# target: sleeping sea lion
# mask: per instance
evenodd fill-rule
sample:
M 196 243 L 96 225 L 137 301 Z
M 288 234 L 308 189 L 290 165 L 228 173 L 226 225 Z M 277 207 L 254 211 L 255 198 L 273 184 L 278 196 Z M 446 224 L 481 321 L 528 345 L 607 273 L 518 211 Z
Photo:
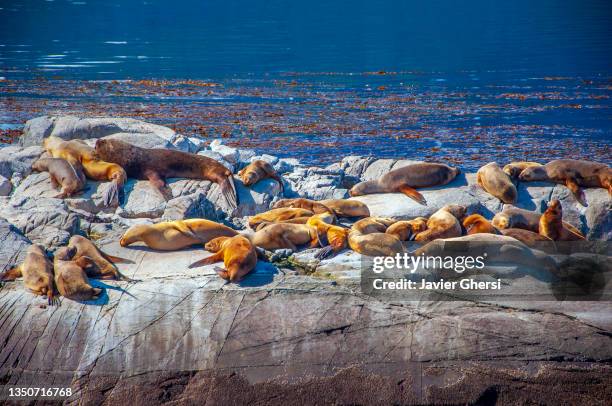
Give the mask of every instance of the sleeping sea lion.
M 302 246 L 307 245 L 312 248 L 319 246 L 319 242 L 316 229 L 310 225 L 304 224 L 282 223 L 273 223 L 257 231 L 250 236 L 250 240 L 255 246 L 269 250 L 284 249 L 290 249 L 295 252 L 298 246 Z
M 55 293 L 53 269 L 53 265 L 46 255 L 42 247 L 33 243 L 28 249 L 25 257 L 24 262 L 8 270 L 0 275 L 0 281 L 9 281 L 14 280 L 19 277 L 23 277 L 24 286 L 30 291 L 36 295 L 47 296 L 48 304 L 53 305 L 57 304 L 58 300 Z
M 122 141 L 113 139 L 97 139 L 95 151 L 99 158 L 121 165 L 130 177 L 139 179 L 148 180 L 165 196 L 165 178 L 178 177 L 193 179 L 204 179 L 218 184 L 227 203 L 231 209 L 237 209 L 238 200 L 234 183 L 232 172 L 220 163 L 208 157 L 176 150 L 164 149 L 150 149 L 138 147 Z
M 539 234 L 547 237 L 555 241 L 570 241 L 585 240 L 585 237 L 564 227 L 562 221 L 562 206 L 558 200 L 554 199 L 549 203 L 548 207 L 540 219 L 539 224 Z
M 54 263 L 55 283 L 60 294 L 65 297 L 74 300 L 80 301 L 93 300 L 97 299 L 102 292 L 102 289 L 92 287 L 89 283 L 87 276 L 83 269 L 92 265 L 93 261 L 87 257 L 73 258 L 78 250 L 74 247 L 62 247 L 56 251 L 54 258 Z
M 551 239 L 529 230 L 517 228 L 510 228 L 498 230 L 488 221 L 481 215 L 476 214 L 472 214 L 464 219 L 463 225 L 468 235 L 483 233 L 496 234 L 500 234 L 514 238 L 522 242 L 528 246 L 533 247 L 537 245 L 537 243 L 545 241 L 551 241 Z
M 334 211 L 330 208 L 321 202 L 315 201 L 310 199 L 302 198 L 292 198 L 290 199 L 281 199 L 274 204 L 273 209 L 286 208 L 297 208 L 309 210 L 315 214 L 322 213 L 330 213 L 335 215 Z
M 237 175 L 242 181 L 245 186 L 251 186 L 264 179 L 269 178 L 276 180 L 280 187 L 281 194 L 284 194 L 284 186 L 281 178 L 269 162 L 262 160 L 255 160 L 237 173 Z
M 542 214 L 528 210 L 523 209 L 510 205 L 505 205 L 502 212 L 498 213 L 493 217 L 492 224 L 495 227 L 499 229 L 518 228 L 528 230 L 539 234 L 539 224 Z M 584 235 L 574 226 L 567 222 L 563 221 L 562 224 L 564 228 L 571 232 L 584 237 Z
M 94 266 L 84 269 L 89 277 L 104 279 L 131 280 L 120 273 L 114 263 L 127 262 L 132 262 L 123 258 L 112 256 L 101 251 L 95 244 L 85 237 L 78 235 L 74 235 L 69 239 L 68 247 L 72 247 L 76 248 L 76 253 L 73 259 L 77 259 L 80 257 L 89 257 L 93 262 Z
M 348 239 L 349 229 L 337 225 L 333 225 L 331 220 L 333 215 L 326 213 L 320 213 L 308 219 L 307 224 L 316 230 L 319 243 L 323 248 L 314 256 L 318 259 L 323 259 L 335 255 L 348 246 Z
M 561 159 L 551 161 L 544 165 L 530 167 L 523 170 L 519 176 L 520 181 L 548 181 L 563 184 L 573 193 L 577 201 L 587 207 L 586 197 L 581 187 L 594 187 L 607 189 L 612 197 L 612 170 L 609 166 L 605 164 L 582 160 Z
M 96 157 L 94 149 L 90 147 L 82 140 L 75 140 L 65 141 L 60 138 L 53 136 L 43 139 L 43 146 L 48 153 L 54 158 L 62 158 L 73 164 L 81 164 L 86 177 L 98 181 L 111 181 L 110 187 L 106 191 L 103 197 L 103 202 L 106 207 L 120 202 L 123 191 L 123 187 L 127 179 L 126 173 L 122 167 L 114 163 L 103 161 Z
M 319 201 L 315 201 L 310 199 L 300 198 L 296 198 L 292 199 L 282 199 L 275 203 L 274 208 L 290 207 L 307 209 L 313 211 L 315 214 L 325 212 L 331 212 L 340 217 L 367 217 L 370 215 L 368 207 L 363 203 L 356 200 L 342 199 L 330 199 Z
M 504 203 L 512 203 L 516 202 L 518 193 L 516 187 L 512 182 L 509 176 L 503 171 L 499 167 L 496 162 L 491 162 L 480 168 L 477 172 L 477 183 L 487 192 L 500 200 Z
M 392 235 L 396 236 L 400 241 L 407 241 L 413 239 L 417 234 L 426 230 L 427 228 L 427 219 L 423 217 L 418 217 L 411 220 L 406 220 L 398 221 L 388 227 L 385 232 Z
M 427 229 L 421 232 L 415 236 L 415 241 L 422 243 L 426 243 L 436 239 L 458 237 L 462 235 L 461 221 L 465 215 L 466 211 L 466 207 L 458 205 L 446 205 L 431 215 L 427 221 Z
M 535 162 L 523 161 L 517 162 L 512 162 L 508 164 L 503 167 L 503 172 L 507 174 L 511 179 L 517 179 L 521 172 L 525 169 L 529 167 L 536 166 L 540 166 L 541 164 Z
M 444 185 L 452 181 L 461 171 L 457 168 L 453 168 L 444 164 L 432 163 L 418 163 L 412 164 L 390 171 L 377 180 L 374 180 L 361 182 L 351 188 L 349 192 L 351 196 L 358 196 L 377 193 L 403 193 L 419 203 L 425 205 L 427 200 L 415 189 L 427 187 Z
M 256 230 L 261 223 L 274 223 L 289 222 L 297 224 L 305 224 L 308 218 L 315 214 L 311 210 L 299 208 L 288 207 L 284 208 L 276 208 L 263 213 L 258 214 L 249 218 L 248 224 L 251 229 Z
M 197 244 L 205 243 L 216 237 L 225 236 L 234 236 L 238 233 L 231 228 L 221 224 L 205 219 L 188 219 L 165 222 L 149 225 L 136 225 L 127 230 L 120 240 L 120 246 L 125 247 L 136 242 L 142 241 L 150 248 L 158 250 L 179 250 Z
M 257 253 L 252 243 L 245 236 L 239 235 L 231 237 L 217 237 L 205 244 L 205 249 L 214 254 L 190 265 L 189 268 L 212 264 L 223 260 L 225 269 L 215 268 L 220 277 L 231 282 L 238 282 L 245 276 L 254 269 L 257 263 Z
M 348 240 L 349 247 L 354 251 L 363 255 L 372 256 L 392 256 L 405 251 L 401 242 L 395 235 L 387 234 L 386 229 L 397 221 L 390 218 L 374 217 L 370 217 L 358 221 L 353 225 L 349 231 Z
M 87 181 L 82 166 L 79 162 L 70 162 L 61 158 L 41 158 L 32 164 L 32 170 L 40 172 L 45 171 L 49 172 L 51 182 L 54 187 L 61 187 L 60 194 L 54 197 L 61 198 L 70 197 L 84 189 Z

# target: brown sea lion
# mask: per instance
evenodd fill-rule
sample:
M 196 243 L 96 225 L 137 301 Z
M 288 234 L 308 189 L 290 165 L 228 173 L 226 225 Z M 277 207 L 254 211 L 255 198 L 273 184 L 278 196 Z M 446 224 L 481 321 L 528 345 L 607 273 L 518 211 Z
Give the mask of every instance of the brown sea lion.
M 348 246 L 348 239 L 349 229 L 332 224 L 330 214 L 328 213 L 320 213 L 308 219 L 307 224 L 316 230 L 319 243 L 323 248 L 315 255 L 316 258 L 323 259 L 335 255 Z
M 300 224 L 305 224 L 308 218 L 315 214 L 311 211 L 306 209 L 289 207 L 285 208 L 281 208 L 273 209 L 263 213 L 258 214 L 249 218 L 248 222 L 250 229 L 256 230 L 261 223 L 271 223 L 290 222 Z
M 516 202 L 518 193 L 516 187 L 508 175 L 501 170 L 496 162 L 491 162 L 480 168 L 477 172 L 477 182 L 485 191 L 505 203 L 512 203 Z
M 242 181 L 245 186 L 251 186 L 264 179 L 269 178 L 276 180 L 280 186 L 281 194 L 284 194 L 284 186 L 281 178 L 269 162 L 262 160 L 255 160 L 237 173 L 237 175 Z
M 414 188 L 420 188 L 444 185 L 452 181 L 461 171 L 457 168 L 453 168 L 444 164 L 432 163 L 418 163 L 409 165 L 390 171 L 377 180 L 374 180 L 361 182 L 351 188 L 349 192 L 351 196 L 358 196 L 377 193 L 403 193 L 421 204 L 425 205 L 427 200 Z
M 493 217 L 492 224 L 495 227 L 499 229 L 518 228 L 528 230 L 539 234 L 539 224 L 542 214 L 528 210 L 509 205 L 505 205 L 502 212 L 498 213 Z M 563 221 L 562 223 L 564 228 L 571 232 L 584 237 L 584 235 L 574 226 L 567 222 Z
M 215 268 L 220 277 L 231 282 L 238 282 L 254 269 L 257 263 L 257 253 L 254 246 L 249 239 L 241 235 L 237 235 L 232 237 L 217 237 L 205 244 L 205 249 L 214 254 L 190 265 L 189 268 L 211 264 L 222 261 L 224 262 L 225 269 Z
M 396 236 L 400 241 L 405 241 L 412 240 L 417 234 L 426 230 L 427 228 L 427 219 L 423 217 L 418 217 L 411 220 L 406 220 L 398 221 L 388 227 L 385 232 L 392 235 Z
M 193 179 L 204 179 L 218 184 L 227 203 L 231 209 L 237 208 L 238 200 L 234 183 L 232 172 L 216 160 L 200 155 L 167 149 L 150 149 L 138 147 L 122 141 L 113 139 L 97 139 L 95 149 L 96 155 L 101 159 L 121 165 L 126 171 L 129 176 L 138 179 L 149 180 L 165 196 L 165 178 L 178 177 Z
M 560 160 L 554 160 L 544 165 L 530 167 L 521 172 L 518 178 L 522 181 L 546 181 L 564 184 L 574 195 L 577 201 L 587 207 L 586 197 L 581 187 L 591 187 L 607 189 L 612 197 L 612 170 L 609 166 L 605 164 L 582 160 L 562 159 Z
M 83 269 L 92 265 L 93 261 L 87 257 L 73 258 L 78 250 L 74 247 L 62 247 L 56 251 L 53 262 L 55 277 L 55 283 L 60 294 L 65 297 L 70 299 L 80 301 L 93 300 L 98 299 L 103 289 L 92 287 L 89 283 L 86 273 Z
M 372 256 L 392 256 L 404 252 L 404 248 L 401 242 L 395 235 L 387 234 L 386 231 L 388 227 L 397 222 L 395 219 L 379 217 L 369 217 L 358 221 L 353 225 L 349 231 L 348 240 L 349 247 L 354 251 L 363 255 Z
M 274 204 L 273 209 L 286 208 L 297 208 L 309 210 L 315 214 L 322 213 L 330 213 L 335 215 L 335 213 L 332 209 L 321 202 L 315 201 L 310 199 L 302 198 L 293 198 L 289 199 L 282 199 L 278 201 Z
M 370 212 L 368 206 L 365 204 L 356 200 L 344 199 L 326 199 L 319 202 L 333 210 L 337 217 L 370 217 Z
M 94 149 L 90 147 L 82 140 L 75 140 L 65 141 L 60 138 L 53 136 L 43 139 L 43 146 L 48 153 L 54 158 L 61 158 L 66 160 L 73 164 L 81 164 L 86 177 L 98 181 L 111 181 L 110 187 L 106 191 L 103 197 L 103 202 L 105 206 L 119 203 L 122 197 L 124 184 L 127 180 L 127 175 L 123 168 L 115 163 L 108 162 L 98 159 L 95 155 Z
M 82 165 L 78 162 L 70 162 L 61 158 L 41 158 L 32 164 L 32 170 L 40 172 L 45 171 L 49 172 L 51 182 L 54 187 L 61 187 L 60 193 L 55 198 L 63 198 L 72 196 L 81 191 L 85 188 L 87 182 Z
M 149 225 L 136 225 L 127 230 L 120 240 L 120 246 L 125 247 L 136 242 L 142 241 L 149 247 L 156 250 L 163 250 L 167 251 L 178 250 L 197 244 L 205 243 L 214 238 L 222 236 L 234 236 L 238 233 L 231 228 L 221 224 L 205 219 L 188 219 L 165 222 Z
M 100 250 L 95 244 L 85 237 L 78 235 L 73 235 L 70 239 L 68 245 L 70 247 L 75 247 L 77 251 L 73 259 L 77 259 L 80 257 L 88 257 L 93 261 L 94 266 L 84 269 L 89 277 L 104 279 L 129 280 L 131 279 L 121 274 L 114 263 L 131 262 L 129 260 L 107 254 Z
M 538 242 L 551 241 L 551 239 L 534 232 L 528 230 L 517 228 L 511 228 L 499 230 L 496 228 L 482 216 L 478 214 L 472 214 L 464 219 L 463 225 L 468 235 L 483 233 L 496 234 L 500 234 L 514 238 L 526 244 L 527 246 L 532 247 L 536 246 Z
M 461 221 L 466 213 L 466 207 L 458 205 L 446 205 L 431 215 L 427 221 L 427 229 L 421 232 L 415 236 L 415 241 L 422 243 L 426 243 L 437 239 L 458 237 L 462 235 Z
M 536 166 L 540 166 L 541 164 L 535 162 L 523 161 L 517 162 L 512 162 L 508 164 L 503 167 L 503 172 L 507 174 L 511 179 L 517 179 L 521 172 L 525 169 L 529 167 Z
M 269 250 L 284 249 L 289 249 L 296 251 L 298 246 L 302 246 L 307 245 L 312 248 L 319 246 L 319 242 L 316 229 L 310 225 L 304 224 L 280 223 L 273 223 L 257 231 L 250 236 L 250 240 L 255 246 Z
M 23 277 L 24 286 L 30 291 L 36 295 L 47 296 L 49 306 L 59 303 L 55 294 L 53 265 L 46 255 L 41 246 L 34 244 L 28 248 L 24 262 L 8 270 L 0 275 L 0 281 L 9 281 L 14 280 L 19 277 Z
M 585 237 L 580 234 L 574 232 L 563 226 L 562 219 L 562 207 L 559 201 L 554 198 L 549 204 L 547 209 L 541 217 L 539 223 L 539 234 L 549 238 L 555 241 L 570 241 L 585 240 Z
M 487 220 L 483 216 L 479 214 L 473 214 L 466 217 L 463 221 L 463 227 L 465 228 L 467 235 L 482 233 L 499 234 L 501 233 Z

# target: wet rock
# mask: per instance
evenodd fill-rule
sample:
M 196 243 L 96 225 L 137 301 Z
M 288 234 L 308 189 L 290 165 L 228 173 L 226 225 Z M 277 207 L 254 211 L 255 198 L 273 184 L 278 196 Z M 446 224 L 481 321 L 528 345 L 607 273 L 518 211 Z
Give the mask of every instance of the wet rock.
M 0 196 L 6 196 L 10 195 L 13 188 L 13 186 L 10 180 L 5 177 L 1 175 L 0 176 Z
M 21 262 L 24 260 L 27 248 L 32 244 L 19 231 L 4 218 L 0 218 L 0 272 L 4 272 L 12 266 Z

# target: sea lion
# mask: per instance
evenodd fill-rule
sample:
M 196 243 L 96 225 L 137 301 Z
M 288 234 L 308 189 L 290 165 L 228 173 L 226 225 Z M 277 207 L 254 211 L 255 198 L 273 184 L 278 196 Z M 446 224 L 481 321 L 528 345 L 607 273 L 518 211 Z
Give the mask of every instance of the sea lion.
M 255 160 L 237 173 L 237 175 L 242 181 L 245 186 L 251 186 L 264 179 L 269 178 L 276 180 L 280 187 L 281 194 L 284 194 L 284 187 L 282 179 L 277 173 L 271 164 L 263 160 Z
M 165 222 L 149 225 L 136 225 L 127 230 L 120 240 L 120 244 L 123 248 L 133 243 L 140 241 L 144 242 L 148 247 L 157 250 L 162 250 L 169 251 L 182 249 L 197 244 L 205 243 L 214 238 L 225 236 L 231 237 L 237 235 L 236 231 L 229 227 L 206 219 L 188 219 Z
M 319 246 L 319 242 L 316 229 L 310 225 L 304 224 L 280 223 L 274 223 L 257 231 L 249 237 L 251 241 L 255 246 L 268 250 L 285 249 L 289 249 L 296 251 L 298 246 L 302 246 L 307 244 L 312 248 Z
M 412 164 L 390 171 L 377 180 L 374 180 L 361 182 L 351 188 L 349 192 L 351 196 L 358 196 L 377 193 L 403 193 L 419 203 L 425 205 L 427 200 L 414 188 L 420 188 L 444 185 L 452 181 L 461 171 L 457 168 L 453 168 L 447 165 L 435 163 L 419 163 Z
M 536 166 L 540 166 L 541 164 L 535 162 L 523 161 L 517 162 L 512 162 L 508 164 L 503 167 L 503 172 L 507 174 L 511 179 L 517 179 L 521 172 L 525 169 L 529 167 Z
M 539 223 L 539 234 L 547 237 L 555 241 L 570 241 L 585 240 L 585 237 L 580 234 L 574 232 L 563 226 L 562 219 L 562 207 L 559 201 L 554 198 L 549 204 L 547 209 L 541 217 Z
M 105 206 L 119 203 L 123 194 L 123 187 L 127 179 L 127 175 L 124 169 L 119 165 L 101 160 L 96 157 L 94 149 L 90 147 L 82 140 L 75 140 L 65 141 L 60 138 L 53 136 L 43 139 L 43 148 L 54 158 L 61 158 L 66 160 L 73 164 L 81 164 L 86 177 L 98 181 L 111 181 L 110 187 L 105 192 L 103 198 L 103 202 Z
M 392 256 L 404 252 L 404 248 L 400 240 L 394 235 L 386 234 L 386 229 L 397 221 L 390 218 L 374 217 L 370 217 L 358 221 L 353 225 L 349 231 L 348 240 L 349 247 L 354 251 L 366 256 Z
M 93 261 L 87 257 L 81 257 L 74 259 L 77 251 L 76 247 L 62 247 L 56 251 L 53 262 L 55 277 L 55 283 L 60 294 L 65 297 L 74 300 L 80 301 L 93 300 L 97 299 L 102 292 L 102 289 L 92 287 L 89 283 L 86 273 L 83 269 L 92 265 Z
M 398 221 L 388 227 L 385 232 L 392 235 L 396 236 L 400 241 L 405 241 L 412 240 L 417 234 L 426 230 L 427 228 L 427 219 L 423 217 L 418 217 L 414 219 L 408 220 Z
M 215 263 L 220 261 L 224 262 L 225 269 L 215 268 L 220 277 L 231 282 L 238 282 L 254 269 L 257 263 L 257 253 L 252 243 L 245 236 L 239 235 L 231 237 L 218 237 L 213 239 L 205 244 L 205 249 L 214 254 L 201 260 L 197 261 L 188 267 L 191 268 Z
M 302 198 L 293 198 L 289 199 L 282 199 L 278 201 L 274 204 L 273 209 L 286 208 L 297 208 L 309 210 L 315 214 L 322 213 L 330 213 L 335 215 L 335 213 L 332 209 L 321 202 L 315 201 L 310 199 Z
M 370 217 L 370 212 L 368 206 L 365 204 L 356 200 L 342 199 L 328 199 L 320 201 L 320 203 L 333 210 L 337 217 Z
M 421 232 L 415 236 L 415 241 L 422 243 L 426 243 L 437 239 L 457 237 L 462 235 L 461 221 L 466 213 L 466 207 L 458 205 L 446 205 L 431 215 L 427 221 L 427 229 Z
M 314 256 L 318 259 L 323 259 L 335 255 L 348 246 L 348 239 L 349 229 L 332 224 L 330 213 L 320 213 L 308 219 L 307 224 L 316 230 L 319 243 L 323 248 Z
M 539 224 L 542 214 L 528 210 L 523 209 L 510 205 L 505 205 L 502 212 L 498 213 L 493 217 L 492 224 L 495 227 L 499 229 L 518 228 L 528 230 L 539 234 Z M 571 232 L 584 237 L 584 235 L 574 226 L 567 222 L 563 221 L 562 226 Z
M 68 247 L 76 247 L 76 252 L 74 259 L 81 257 L 88 257 L 93 261 L 94 266 L 84 269 L 89 277 L 104 279 L 131 280 L 120 273 L 114 263 L 127 262 L 132 262 L 122 258 L 113 256 L 105 253 L 98 248 L 95 244 L 85 237 L 78 235 L 74 235 L 69 239 Z
M 58 300 L 55 293 L 53 269 L 53 265 L 46 255 L 42 247 L 33 243 L 28 249 L 25 257 L 24 262 L 8 270 L 0 275 L 0 281 L 9 281 L 14 280 L 19 277 L 23 277 L 24 286 L 31 292 L 37 295 L 47 296 L 48 304 L 53 305 L 57 304 Z
M 488 193 L 499 199 L 504 203 L 512 203 L 516 202 L 518 193 L 516 187 L 512 182 L 509 176 L 503 171 L 499 167 L 496 162 L 491 162 L 480 168 L 477 172 L 477 183 Z
M 261 223 L 273 223 L 288 222 L 300 224 L 305 224 L 308 218 L 315 214 L 307 209 L 287 207 L 288 208 L 276 208 L 263 213 L 258 214 L 249 218 L 248 222 L 250 229 L 256 230 Z
M 518 178 L 522 181 L 548 181 L 563 184 L 573 193 L 577 201 L 587 207 L 586 197 L 581 187 L 595 187 L 607 189 L 610 195 L 612 195 L 612 170 L 609 166 L 605 164 L 582 160 L 562 159 L 551 161 L 544 165 L 529 167 L 522 171 Z
M 139 179 L 148 180 L 164 195 L 165 179 L 172 177 L 180 177 L 192 179 L 204 179 L 218 184 L 227 203 L 232 210 L 237 208 L 238 200 L 233 178 L 232 172 L 216 160 L 200 155 L 169 149 L 151 149 L 143 148 L 115 139 L 97 139 L 95 149 L 96 155 L 101 159 L 121 165 L 130 177 Z
M 49 172 L 50 177 L 53 187 L 61 187 L 60 193 L 54 197 L 58 198 L 63 198 L 72 196 L 81 191 L 85 188 L 87 181 L 81 164 L 77 162 L 72 163 L 62 158 L 41 158 L 32 164 L 32 170 L 40 172 L 45 171 Z
M 547 241 L 551 241 L 551 239 L 529 230 L 517 228 L 510 228 L 498 230 L 488 221 L 482 216 L 478 214 L 472 214 L 464 219 L 463 225 L 468 235 L 483 233 L 495 234 L 499 234 L 515 238 L 530 247 L 534 247 L 540 242 Z

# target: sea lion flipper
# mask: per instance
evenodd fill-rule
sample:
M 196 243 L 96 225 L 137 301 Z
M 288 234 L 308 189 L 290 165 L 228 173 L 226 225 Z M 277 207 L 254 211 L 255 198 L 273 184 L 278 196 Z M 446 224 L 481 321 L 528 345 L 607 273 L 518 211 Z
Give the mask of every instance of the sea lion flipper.
M 399 191 L 414 200 L 420 204 L 425 205 L 427 204 L 426 200 L 423 195 L 413 188 L 409 186 L 405 185 L 403 185 L 399 187 Z
M 96 266 L 95 261 L 91 258 L 87 256 L 82 256 L 73 260 L 79 266 L 84 269 L 88 269 Z
M 238 200 L 235 186 L 232 175 L 219 182 L 219 185 L 222 193 L 225 199 L 231 210 L 235 210 L 238 204 Z
M 333 252 L 334 250 L 332 246 L 328 246 L 321 249 L 315 254 L 315 258 L 321 260 L 328 258 Z
M 573 193 L 576 199 L 579 203 L 585 207 L 587 207 L 586 196 L 583 190 L 573 178 L 567 178 L 565 183 L 567 188 Z
M 215 272 L 219 275 L 222 279 L 229 280 L 229 276 L 227 270 L 224 269 L 219 267 L 214 267 Z
M 277 181 L 280 187 L 280 190 L 282 196 L 284 193 L 284 185 L 282 179 L 278 174 L 274 173 L 269 175 L 271 176 L 270 177 L 276 181 Z
M 119 184 L 115 181 L 111 181 L 108 186 L 103 196 L 103 205 L 106 207 L 110 207 L 115 204 L 119 202 Z
M 223 260 L 224 254 L 223 250 L 220 251 L 212 255 L 195 262 L 191 264 L 188 268 L 194 268 L 206 265 L 209 265 Z
M 22 272 L 20 267 L 19 266 L 15 266 L 2 273 L 0 273 L 0 281 L 13 281 L 18 278 L 22 276 Z
M 100 251 L 100 252 L 104 258 L 113 263 L 125 263 L 132 264 L 135 263 L 131 260 L 124 258 L 108 254 L 102 251 Z

